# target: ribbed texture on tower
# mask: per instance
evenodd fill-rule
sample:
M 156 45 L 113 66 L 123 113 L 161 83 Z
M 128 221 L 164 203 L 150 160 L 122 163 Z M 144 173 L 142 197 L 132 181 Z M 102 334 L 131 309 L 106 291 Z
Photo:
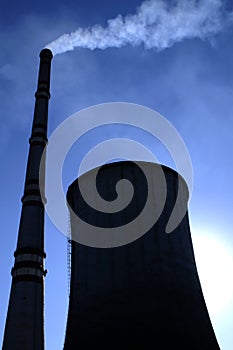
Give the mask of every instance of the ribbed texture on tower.
M 43 49 L 40 54 L 40 63 L 37 89 L 36 94 L 33 123 L 31 136 L 29 140 L 30 145 L 28 159 L 25 182 L 24 193 L 22 199 L 22 208 L 18 235 L 17 248 L 14 254 L 15 258 L 15 262 L 11 272 L 12 276 L 12 283 L 6 323 L 3 344 L 3 350 L 44 350 L 44 275 L 45 277 L 44 262 L 45 255 L 44 248 L 44 206 L 41 195 L 39 185 L 39 173 L 41 158 L 47 143 L 48 103 L 50 96 L 50 74 L 52 54 L 49 49 Z M 44 178 L 43 170 L 42 175 Z
M 157 222 L 143 235 L 131 243 L 113 248 L 97 248 L 83 245 L 72 240 L 71 284 L 66 336 L 64 349 L 146 349 L 169 350 L 173 349 L 186 350 L 220 350 L 214 333 L 203 296 L 194 257 L 187 209 L 188 191 L 184 181 L 173 169 L 163 166 L 167 192 L 165 204 Z M 92 171 L 85 174 L 71 184 L 67 193 L 67 201 L 79 218 L 93 226 L 107 228 L 111 237 L 111 228 L 125 225 L 139 215 L 143 209 L 148 192 L 147 184 L 137 166 L 131 162 L 121 162 L 102 166 L 96 177 L 96 188 L 103 199 L 110 201 L 116 199 L 116 184 L 123 179 L 129 180 L 134 187 L 134 195 L 129 205 L 123 210 L 116 213 L 105 213 L 97 211 L 86 204 L 79 189 L 83 186 L 88 196 L 93 179 Z M 161 184 L 159 180 L 161 175 L 161 166 L 152 163 L 137 162 L 152 184 L 150 189 L 152 198 L 148 214 L 143 219 L 149 221 L 155 217 L 162 198 L 160 194 Z M 177 199 L 178 187 L 181 194 L 178 210 L 184 210 L 184 218 L 171 234 L 166 234 L 166 226 Z M 71 237 L 78 241 L 80 236 L 86 232 L 81 232 L 84 226 L 71 211 Z M 96 203 L 95 194 L 92 194 L 92 203 Z M 98 232 L 95 237 L 98 241 Z

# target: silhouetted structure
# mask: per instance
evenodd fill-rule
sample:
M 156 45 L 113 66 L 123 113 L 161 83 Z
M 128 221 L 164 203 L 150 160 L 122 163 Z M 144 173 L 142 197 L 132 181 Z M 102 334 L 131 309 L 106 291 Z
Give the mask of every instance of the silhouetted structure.
M 190 232 L 187 208 L 188 193 L 187 186 L 182 178 L 179 183 L 181 187 L 182 197 L 179 204 L 181 209 L 185 208 L 185 217 L 171 234 L 165 234 L 165 228 L 177 198 L 178 185 L 178 174 L 170 168 L 163 166 L 167 187 L 167 196 L 163 211 L 158 220 L 146 234 L 129 244 L 112 248 L 97 248 L 83 245 L 74 241 L 72 243 L 71 279 L 70 298 L 64 350 L 94 348 L 107 349 L 111 348 L 126 349 L 147 349 L 151 348 L 160 349 L 217 350 L 219 347 L 211 323 L 203 296 L 196 266 Z M 140 213 L 145 204 L 148 192 L 147 182 L 142 172 L 137 165 L 131 162 L 119 162 L 101 167 L 96 178 L 96 186 L 101 196 L 106 200 L 113 201 L 116 197 L 115 186 L 120 179 L 128 179 L 133 185 L 135 191 L 131 202 L 125 209 L 117 213 L 100 213 L 86 204 L 82 197 L 79 184 L 83 184 L 87 192 L 89 191 L 92 171 L 85 174 L 71 184 L 67 193 L 67 201 L 75 213 L 83 220 L 95 226 L 108 228 L 111 236 L 111 228 L 127 224 Z M 157 215 L 156 211 L 160 200 L 159 165 L 143 162 L 136 162 L 151 176 L 153 206 L 145 220 Z M 71 211 L 71 237 L 78 241 L 83 226 Z
M 22 199 L 22 206 L 21 217 L 18 235 L 17 249 L 14 254 L 15 258 L 15 262 L 12 272 L 12 283 L 6 323 L 3 344 L 3 350 L 40 350 L 44 349 L 44 278 L 45 274 L 44 267 L 44 260 L 45 256 L 44 247 L 44 206 L 41 197 L 39 187 L 39 170 L 42 153 L 43 153 L 47 140 L 48 101 L 50 97 L 50 70 L 52 55 L 51 50 L 45 49 L 40 52 L 40 65 L 37 91 L 35 95 L 36 98 L 31 137 L 29 141 L 30 147 L 28 158 L 24 192 Z
M 215 350 L 219 349 L 204 300 L 195 263 L 188 218 L 187 207 L 188 191 L 184 180 L 178 181 L 179 176 L 175 171 L 163 166 L 167 188 L 166 202 L 159 218 L 147 232 L 135 241 L 115 248 L 107 248 L 111 239 L 105 248 L 95 248 L 72 241 L 72 253 L 70 298 L 64 350 L 98 348 L 104 349 L 115 348 L 139 348 L 146 349 L 151 347 L 161 349 Z M 44 277 L 46 273 L 44 269 L 44 207 L 39 188 L 39 170 L 41 159 L 47 140 L 48 103 L 50 96 L 50 70 L 52 55 L 51 50 L 45 49 L 40 52 L 40 66 L 34 114 L 30 144 L 17 246 L 15 253 L 15 262 L 12 272 L 12 283 L 3 343 L 3 350 L 44 350 Z M 107 202 L 116 199 L 115 184 L 122 179 L 127 179 L 133 184 L 134 192 L 132 200 L 126 208 L 116 213 L 98 212 L 87 205 L 80 192 L 79 183 L 84 185 L 86 193 L 90 192 L 93 171 L 84 174 L 69 187 L 67 199 L 71 207 L 83 221 L 98 227 L 108 228 L 111 236 L 113 228 L 126 225 L 141 213 L 147 201 L 148 193 L 152 194 L 152 201 L 148 211 L 144 218 L 144 223 L 156 217 L 162 200 L 160 166 L 151 163 L 139 162 L 119 162 L 101 167 L 98 173 L 96 185 L 101 195 Z M 179 211 L 185 209 L 186 214 L 172 234 L 165 234 L 165 228 L 177 198 L 178 184 L 181 188 L 182 197 L 179 203 Z M 71 237 L 76 240 L 87 235 L 85 227 L 71 211 Z M 152 187 L 149 191 L 145 172 L 149 176 Z M 143 221 L 138 224 L 139 230 L 143 225 Z M 96 243 L 100 239 L 96 234 Z M 88 193 L 94 199 L 95 195 Z

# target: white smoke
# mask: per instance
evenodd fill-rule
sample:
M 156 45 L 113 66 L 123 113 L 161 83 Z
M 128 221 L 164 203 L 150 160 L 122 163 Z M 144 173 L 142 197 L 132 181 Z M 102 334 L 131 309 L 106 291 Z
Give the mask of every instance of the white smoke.
M 170 47 L 175 43 L 187 38 L 191 39 L 196 38 L 205 39 L 221 30 L 225 21 L 222 0 L 174 0 L 169 4 L 164 0 L 148 0 L 143 2 L 137 10 L 135 14 L 124 17 L 120 15 L 113 19 L 108 19 L 106 27 L 98 25 L 88 28 L 78 28 L 76 31 L 69 34 L 64 34 L 57 39 L 46 46 L 52 51 L 54 55 L 73 50 L 78 47 L 87 48 L 92 50 L 97 49 L 105 49 L 111 47 L 119 48 L 126 45 L 130 45 L 134 46 L 143 45 L 147 49 L 154 48 L 161 50 Z

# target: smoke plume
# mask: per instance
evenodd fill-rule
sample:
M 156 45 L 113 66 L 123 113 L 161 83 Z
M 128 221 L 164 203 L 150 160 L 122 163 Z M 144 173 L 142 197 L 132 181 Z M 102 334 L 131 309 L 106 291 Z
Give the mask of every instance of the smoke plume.
M 154 48 L 161 50 L 170 47 L 175 43 L 187 39 L 198 38 L 205 39 L 221 30 L 226 20 L 224 13 L 222 0 L 176 0 L 168 2 L 165 0 L 148 0 L 143 2 L 137 10 L 135 14 L 131 14 L 124 17 L 120 15 L 113 19 L 109 19 L 105 27 L 98 25 L 87 28 L 79 28 L 75 31 L 68 34 L 64 34 L 57 39 L 46 46 L 47 48 L 51 49 L 54 55 L 73 50 L 78 47 L 87 48 L 91 50 L 98 49 L 104 49 L 112 47 L 119 48 L 126 45 L 130 45 L 134 46 L 143 45 L 147 49 Z

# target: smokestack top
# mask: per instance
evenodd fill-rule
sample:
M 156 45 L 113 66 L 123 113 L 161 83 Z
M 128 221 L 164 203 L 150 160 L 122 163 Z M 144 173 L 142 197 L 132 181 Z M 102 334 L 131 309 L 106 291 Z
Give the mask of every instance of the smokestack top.
M 53 57 L 52 51 L 50 49 L 46 48 L 45 48 L 41 50 L 40 54 L 40 58 L 46 57 L 50 59 L 54 58 Z

